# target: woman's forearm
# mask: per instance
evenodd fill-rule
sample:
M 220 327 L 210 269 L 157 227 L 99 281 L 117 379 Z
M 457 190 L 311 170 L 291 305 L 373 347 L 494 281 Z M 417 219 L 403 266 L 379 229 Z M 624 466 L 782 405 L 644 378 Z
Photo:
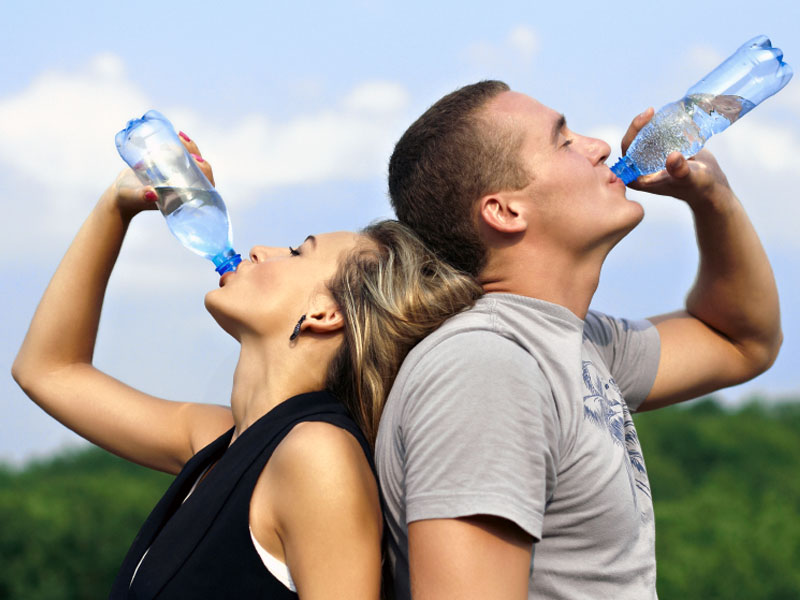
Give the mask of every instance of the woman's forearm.
M 91 363 L 105 290 L 130 220 L 130 216 L 124 216 L 115 203 L 111 191 L 106 191 L 82 226 L 58 267 L 43 295 L 12 369 L 13 376 L 25 389 L 30 379 L 47 372 L 76 363 Z
M 42 297 L 12 369 L 12 374 L 29 397 L 54 418 L 86 439 L 118 455 L 140 464 L 175 474 L 196 451 L 231 426 L 230 411 L 221 407 L 170 401 L 140 392 L 91 366 L 105 290 L 131 219 L 140 211 L 155 208 L 155 191 L 139 183 L 132 171 L 126 169 L 103 195 L 82 226 L 58 267 Z

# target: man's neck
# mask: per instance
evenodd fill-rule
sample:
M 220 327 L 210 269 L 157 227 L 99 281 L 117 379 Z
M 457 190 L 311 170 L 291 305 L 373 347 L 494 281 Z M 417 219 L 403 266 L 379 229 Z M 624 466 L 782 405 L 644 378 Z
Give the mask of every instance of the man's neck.
M 526 251 L 518 247 L 493 252 L 486 266 L 482 271 L 479 280 L 486 293 L 510 293 L 534 298 L 563 306 L 580 318 L 584 319 L 598 284 L 603 258 L 592 256 L 577 260 L 563 253 Z

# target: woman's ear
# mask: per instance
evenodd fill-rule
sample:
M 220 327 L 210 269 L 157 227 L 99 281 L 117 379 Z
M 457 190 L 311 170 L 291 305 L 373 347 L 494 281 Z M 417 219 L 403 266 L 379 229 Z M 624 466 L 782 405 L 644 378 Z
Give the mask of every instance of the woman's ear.
M 307 330 L 314 333 L 325 334 L 334 333 L 344 328 L 344 320 L 342 311 L 330 298 L 329 301 L 311 309 L 307 314 L 307 318 L 301 326 L 301 330 Z
M 479 212 L 481 220 L 492 229 L 500 233 L 514 234 L 524 232 L 527 227 L 527 218 L 524 203 L 519 193 L 511 191 L 493 194 L 482 197 L 479 202 Z

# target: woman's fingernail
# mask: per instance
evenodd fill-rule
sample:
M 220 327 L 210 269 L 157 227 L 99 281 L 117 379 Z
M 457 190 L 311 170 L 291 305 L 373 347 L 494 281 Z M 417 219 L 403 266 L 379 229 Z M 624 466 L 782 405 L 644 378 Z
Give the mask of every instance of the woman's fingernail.
M 200 156 L 195 154 L 191 154 L 191 155 L 197 162 L 201 163 L 205 162 L 203 158 Z
M 147 190 L 144 195 L 145 199 L 149 201 L 155 201 L 158 199 L 158 195 L 152 190 Z
M 189 138 L 190 137 L 183 132 L 181 130 L 179 133 L 179 136 L 183 138 L 185 141 L 189 142 L 193 141 Z

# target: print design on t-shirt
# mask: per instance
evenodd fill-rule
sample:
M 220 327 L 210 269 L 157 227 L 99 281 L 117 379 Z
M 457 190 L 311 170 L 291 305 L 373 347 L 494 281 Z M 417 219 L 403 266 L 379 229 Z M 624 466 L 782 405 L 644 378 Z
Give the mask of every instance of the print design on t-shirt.
M 649 481 L 636 429 L 628 408 L 616 383 L 612 377 L 605 382 L 600 373 L 591 361 L 583 361 L 583 380 L 587 393 L 584 397 L 584 417 L 600 428 L 606 429 L 614 443 L 626 449 L 629 461 L 625 461 L 635 505 L 643 521 L 648 521 L 653 518 Z M 646 495 L 647 501 L 640 507 L 638 494 Z

